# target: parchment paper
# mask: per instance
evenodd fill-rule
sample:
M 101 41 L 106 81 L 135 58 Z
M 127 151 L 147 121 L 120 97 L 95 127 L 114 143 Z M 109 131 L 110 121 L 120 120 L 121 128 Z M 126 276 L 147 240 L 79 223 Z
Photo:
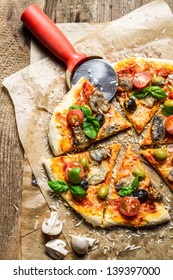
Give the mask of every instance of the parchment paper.
M 63 97 L 67 91 L 65 85 L 64 77 L 65 73 L 65 66 L 53 57 L 48 57 L 38 62 L 33 64 L 5 79 L 3 83 L 8 90 L 14 104 L 20 140 L 24 148 L 25 152 L 41 190 L 46 200 L 41 202 L 42 207 L 41 212 L 44 211 L 46 216 L 47 209 L 46 202 L 49 207 L 53 205 L 57 207 L 60 214 L 60 218 L 63 222 L 63 231 L 62 238 L 65 238 L 68 244 L 70 252 L 65 259 L 75 259 L 80 257 L 72 253 L 70 247 L 70 234 L 83 234 L 97 239 L 98 243 L 95 248 L 82 258 L 85 259 L 172 259 L 173 255 L 172 243 L 173 223 L 158 226 L 151 229 L 143 229 L 137 230 L 118 227 L 107 230 L 99 229 L 95 229 L 87 223 L 78 215 L 58 198 L 52 197 L 52 192 L 47 185 L 47 178 L 42 165 L 43 159 L 52 157 L 47 140 L 47 128 L 51 113 L 56 105 Z M 140 55 L 148 57 L 156 57 L 169 59 L 173 59 L 172 49 L 173 45 L 173 16 L 165 1 L 157 0 L 137 10 L 122 18 L 107 24 L 105 28 L 100 28 L 91 32 L 74 44 L 78 50 L 88 54 L 93 53 L 101 55 L 109 61 L 113 63 L 121 59 L 129 56 Z M 172 194 L 162 181 L 159 176 L 146 165 L 150 174 L 157 183 L 165 197 L 164 202 L 170 210 L 172 216 Z M 129 141 L 133 144 L 139 154 L 138 137 L 133 129 L 131 133 L 121 134 L 111 138 L 111 141 L 117 142 L 122 141 L 124 148 Z M 41 235 L 41 228 L 37 227 L 35 235 L 39 239 Z M 38 259 L 47 258 L 40 253 L 36 254 Z M 117 100 L 113 100 L 113 104 L 120 110 Z M 31 255 L 24 252 L 24 258 L 32 258 Z M 28 239 L 25 244 L 32 246 L 28 234 Z M 39 205 L 39 199 L 36 192 L 34 197 Z M 120 160 L 124 150 L 123 148 L 120 153 Z M 28 203 L 32 202 L 29 195 Z M 42 238 L 42 245 L 44 245 L 44 239 Z M 33 202 L 31 207 L 35 207 Z

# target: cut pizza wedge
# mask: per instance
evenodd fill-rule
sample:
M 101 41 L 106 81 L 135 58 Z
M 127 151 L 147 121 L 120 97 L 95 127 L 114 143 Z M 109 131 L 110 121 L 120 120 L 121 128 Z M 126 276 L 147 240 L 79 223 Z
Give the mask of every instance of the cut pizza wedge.
M 129 145 L 116 176 L 110 197 L 109 197 L 104 216 L 103 227 L 107 227 L 119 225 L 126 226 L 138 227 L 149 226 L 162 223 L 171 220 L 168 212 L 165 208 L 162 202 L 162 197 L 161 195 L 154 186 L 151 180 L 140 161 L 138 157 L 133 150 L 131 145 Z
M 173 189 L 173 148 L 171 145 L 170 147 L 153 149 L 148 149 L 142 150 L 141 154 L 145 157 L 154 169 L 159 173 L 162 178 L 170 188 L 172 191 Z
M 168 60 L 149 58 L 135 57 L 137 58 L 131 58 L 125 59 L 115 64 L 114 67 L 118 75 L 119 81 L 119 85 L 116 96 L 122 107 L 127 117 L 138 134 L 140 134 L 154 115 L 158 109 L 163 100 L 169 96 L 173 96 L 173 61 Z
M 73 86 L 71 90 L 67 93 L 61 103 L 56 107 L 52 117 L 50 121 L 49 126 L 48 136 L 51 149 L 55 156 L 63 154 L 73 150 L 80 150 L 87 147 L 92 143 L 116 134 L 121 131 L 131 127 L 131 124 L 117 112 L 114 108 L 105 98 L 102 93 L 97 91 L 88 81 L 86 78 L 81 78 L 77 84 Z
M 50 159 L 46 160 L 44 163 L 46 170 L 51 181 L 47 184 L 58 194 L 61 195 L 66 202 L 78 213 L 88 222 L 95 226 L 102 226 L 103 216 L 106 198 L 108 194 L 109 189 L 112 176 L 112 171 L 115 164 L 117 155 L 121 145 L 119 144 L 113 144 L 113 145 L 81 153 L 68 155 Z
M 163 110 L 165 107 L 166 108 L 165 104 L 168 104 L 169 100 L 168 98 L 163 105 L 163 109 L 161 109 L 159 109 L 157 113 L 154 116 L 152 121 L 146 131 L 144 135 L 144 137 L 140 143 L 141 146 L 144 146 L 158 144 L 164 145 L 162 144 L 172 144 L 173 142 L 173 100 L 171 100 L 172 104 L 172 108 L 171 109 L 172 111 L 170 115 L 169 114 L 165 115 Z M 169 108 L 168 105 L 167 108 Z

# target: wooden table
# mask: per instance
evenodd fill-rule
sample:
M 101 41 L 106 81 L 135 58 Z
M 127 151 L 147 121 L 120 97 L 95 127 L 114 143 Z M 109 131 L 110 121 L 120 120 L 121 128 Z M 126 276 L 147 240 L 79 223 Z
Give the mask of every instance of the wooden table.
M 21 219 L 22 195 L 23 156 L 23 150 L 18 137 L 13 105 L 9 96 L 5 89 L 1 87 L 0 100 L 0 260 L 21 259 L 21 241 L 20 237 Z M 34 1 L 40 8 L 44 9 L 45 13 L 55 22 L 98 22 L 114 20 L 126 14 L 139 7 L 153 1 L 145 0 L 79 0 L 61 0 L 36 0 Z M 22 29 L 22 24 L 20 20 L 20 16 L 26 7 L 33 3 L 33 1 L 7 0 L 1 0 L 0 19 L 0 33 L 1 43 L 0 50 L 1 82 L 4 77 L 8 76 L 29 64 L 29 51 L 30 33 Z M 166 0 L 170 7 L 173 12 L 173 0 Z

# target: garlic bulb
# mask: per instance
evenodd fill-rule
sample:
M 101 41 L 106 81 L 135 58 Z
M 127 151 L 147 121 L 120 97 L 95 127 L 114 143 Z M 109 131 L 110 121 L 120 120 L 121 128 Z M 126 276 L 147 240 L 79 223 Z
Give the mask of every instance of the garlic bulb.
M 48 254 L 54 259 L 60 260 L 61 259 L 68 254 L 68 250 L 65 249 L 66 243 L 63 241 L 59 239 L 54 239 L 50 241 L 45 244 L 46 249 Z
M 62 223 L 59 219 L 58 221 L 59 214 L 55 211 L 52 211 L 49 218 L 44 220 L 44 222 L 42 224 L 42 229 L 43 233 L 47 234 L 48 235 L 54 236 L 59 234 L 62 230 Z
M 87 253 L 90 247 L 92 247 L 96 240 L 96 239 L 84 237 L 71 235 L 71 245 L 73 250 L 78 254 L 82 255 Z

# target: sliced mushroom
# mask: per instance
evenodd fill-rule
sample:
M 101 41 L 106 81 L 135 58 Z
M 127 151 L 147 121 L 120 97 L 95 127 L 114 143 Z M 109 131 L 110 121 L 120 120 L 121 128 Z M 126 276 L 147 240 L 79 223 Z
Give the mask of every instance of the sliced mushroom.
M 98 162 L 100 162 L 104 159 L 108 159 L 106 158 L 110 157 L 110 149 L 108 148 L 100 148 L 102 149 L 97 149 L 90 151 L 90 157 L 94 160 Z
M 155 114 L 152 124 L 151 131 L 152 138 L 154 142 L 162 141 L 164 139 L 166 131 L 164 125 L 164 117 L 160 114 Z
M 168 173 L 167 177 L 169 181 L 173 182 L 173 167 L 171 167 Z
M 152 108 L 154 104 L 157 100 L 157 99 L 151 96 L 147 96 L 146 98 L 142 99 L 141 98 L 141 103 L 145 105 L 146 107 L 151 108 Z
M 157 190 L 153 184 L 153 183 L 150 182 L 150 183 L 147 189 L 148 193 L 148 198 L 152 200 L 158 200 L 158 201 L 162 200 L 163 197 L 161 193 Z
M 59 239 L 54 239 L 50 241 L 45 244 L 46 250 L 49 255 L 54 259 L 60 260 L 61 259 L 67 255 L 68 254 L 68 250 L 65 249 L 66 243 L 63 241 Z
M 92 247 L 96 240 L 96 239 L 84 237 L 71 235 L 71 245 L 73 250 L 78 254 L 83 255 L 87 253 L 89 249 L 90 248 Z
M 91 108 L 93 112 L 99 113 L 100 111 L 105 113 L 108 112 L 109 108 L 110 108 L 110 104 L 109 103 L 102 93 L 96 90 L 95 91 L 90 97 L 89 100 L 89 105 Z
M 107 174 L 107 170 L 101 165 L 93 165 L 95 166 L 91 166 L 91 167 L 88 174 L 87 175 L 86 181 L 87 180 L 89 184 L 93 185 L 97 185 L 102 182 L 102 181 L 106 179 L 105 178 Z
M 132 181 L 133 181 L 134 177 L 131 173 L 130 175 L 119 179 L 116 183 L 116 190 L 118 191 L 124 186 L 126 186 L 131 185 Z
M 44 222 L 42 224 L 42 229 L 43 233 L 47 234 L 48 235 L 54 236 L 59 234 L 62 230 L 62 222 L 58 219 L 59 215 L 56 211 L 52 211 L 49 218 L 44 220 Z
M 112 122 L 114 123 L 110 123 L 103 126 L 101 134 L 101 137 L 104 138 L 113 134 L 114 134 L 118 133 L 120 129 L 120 125 L 116 122 Z
M 72 127 L 72 130 L 75 138 L 74 145 L 76 146 L 80 146 L 81 148 L 85 148 L 88 144 L 89 139 L 88 139 L 86 135 L 80 126 L 76 126 Z

